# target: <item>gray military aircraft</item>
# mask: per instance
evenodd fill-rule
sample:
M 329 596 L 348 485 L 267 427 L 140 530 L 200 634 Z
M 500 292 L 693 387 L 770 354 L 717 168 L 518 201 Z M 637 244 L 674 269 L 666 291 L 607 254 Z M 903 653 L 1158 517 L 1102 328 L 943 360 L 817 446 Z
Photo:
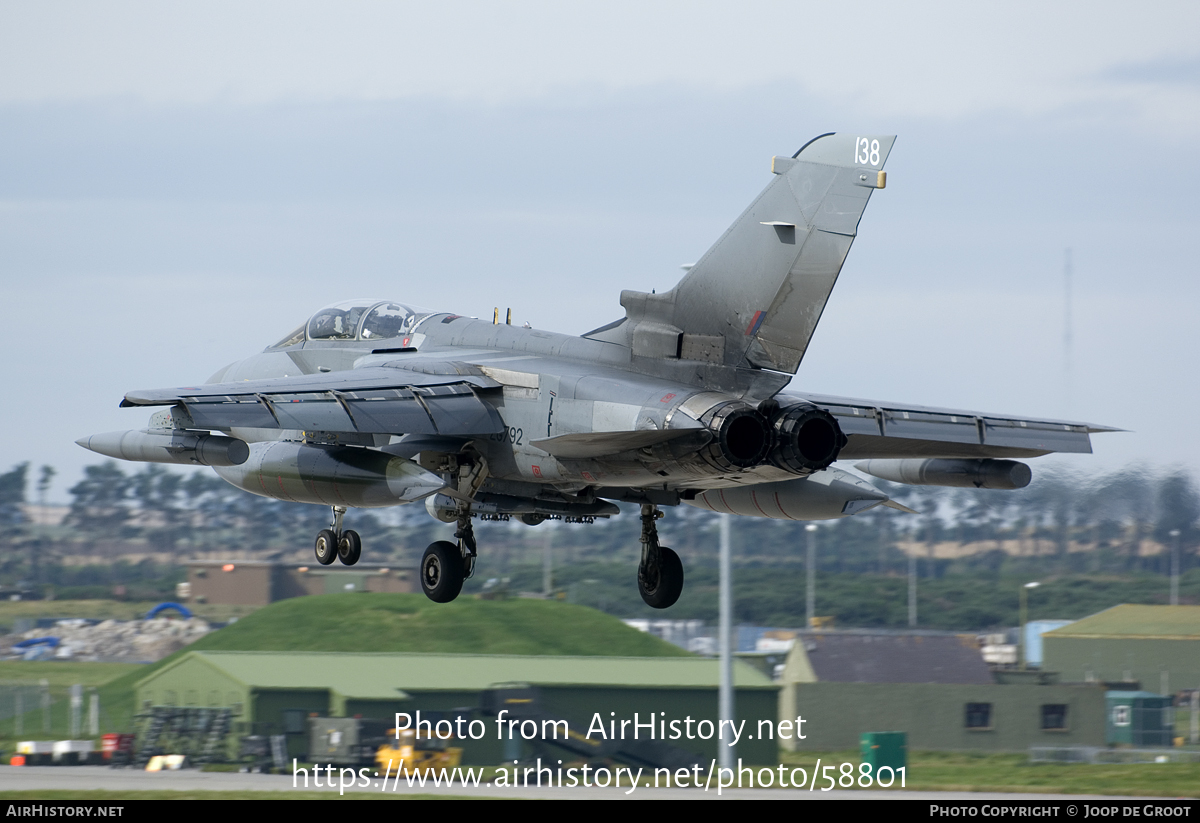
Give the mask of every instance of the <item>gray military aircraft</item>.
M 880 505 L 903 509 L 872 484 L 831 464 L 852 458 L 862 473 L 900 483 L 1010 489 L 1028 484 L 1030 468 L 1014 460 L 1059 452 L 1091 452 L 1089 433 L 1115 430 L 1076 422 L 1029 419 L 782 390 L 798 370 L 873 192 L 886 186 L 884 167 L 895 137 L 829 133 L 813 139 L 792 156 L 772 158 L 773 180 L 670 292 L 621 292 L 624 317 L 578 337 L 500 323 L 498 310 L 491 322 L 386 300 L 352 300 L 327 307 L 264 352 L 224 367 L 202 386 L 128 392 L 122 407 L 161 406 L 143 430 L 96 435 L 77 441 L 92 451 L 127 460 L 207 465 L 235 486 L 258 495 L 332 507 L 332 524 L 315 537 L 315 556 L 321 564 L 358 562 L 362 539 L 342 524 L 347 508 L 391 506 L 423 500 L 431 516 L 456 526 L 456 542 L 438 541 L 426 548 L 419 571 L 423 591 L 435 602 L 453 601 L 475 569 L 477 550 L 472 518 L 587 522 L 619 513 L 615 500 L 641 505 L 640 595 L 650 607 L 669 608 L 683 591 L 684 573 L 678 554 L 658 542 L 660 508 L 686 504 L 718 512 L 796 521 L 848 517 Z

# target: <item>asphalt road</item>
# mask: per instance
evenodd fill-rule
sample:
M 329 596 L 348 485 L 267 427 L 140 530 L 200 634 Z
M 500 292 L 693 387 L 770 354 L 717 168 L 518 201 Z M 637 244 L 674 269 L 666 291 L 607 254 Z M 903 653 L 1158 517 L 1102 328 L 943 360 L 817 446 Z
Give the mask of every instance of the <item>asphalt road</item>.
M 887 799 L 951 801 L 996 799 L 1006 801 L 1081 801 L 1100 797 L 1077 795 L 1018 794 L 983 795 L 964 792 L 918 792 L 893 790 L 813 791 L 790 789 L 724 789 L 719 796 L 716 789 L 639 788 L 631 792 L 629 788 L 575 787 L 571 788 L 476 786 L 408 787 L 403 780 L 398 788 L 389 782 L 385 791 L 378 780 L 368 787 L 357 785 L 344 791 L 348 794 L 372 793 L 380 797 L 400 797 L 407 794 L 442 794 L 460 797 L 554 799 L 697 799 L 778 800 Z M 190 770 L 150 773 L 128 769 L 112 769 L 105 767 L 22 767 L 0 766 L 0 791 L 78 790 L 141 791 L 151 790 L 304 792 L 303 778 L 294 781 L 292 776 Z M 321 777 L 322 789 L 309 784 L 308 792 L 326 792 L 332 797 L 338 797 L 339 788 L 326 788 L 327 778 Z

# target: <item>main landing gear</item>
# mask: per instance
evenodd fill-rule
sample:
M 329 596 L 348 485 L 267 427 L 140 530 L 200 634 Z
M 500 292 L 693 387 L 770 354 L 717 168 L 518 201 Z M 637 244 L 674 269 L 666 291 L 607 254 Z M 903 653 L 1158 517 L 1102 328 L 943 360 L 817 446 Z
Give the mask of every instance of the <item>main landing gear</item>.
M 470 504 L 461 500 L 457 507 L 457 544 L 447 541 L 438 541 L 428 546 L 421 560 L 420 575 L 422 590 L 434 602 L 445 603 L 453 601 L 460 593 L 465 579 L 472 576 L 477 556 L 477 548 L 472 526 Z M 682 593 L 684 582 L 684 570 L 679 557 L 673 550 L 659 544 L 656 521 L 663 516 L 655 505 L 646 504 L 641 506 L 641 560 L 638 567 L 638 588 L 643 601 L 653 608 L 664 609 L 674 605 Z
M 361 555 L 362 545 L 360 535 L 355 531 L 342 529 L 343 518 L 347 507 L 332 506 L 333 520 L 330 528 L 318 532 L 315 543 L 316 560 L 322 565 L 329 565 L 339 558 L 344 565 L 351 566 L 357 563 Z
M 682 564 L 677 554 L 672 549 L 659 545 L 656 521 L 664 515 L 652 504 L 642 504 L 641 509 L 641 538 L 642 548 L 641 561 L 638 567 L 638 588 L 643 601 L 653 608 L 664 609 L 673 605 L 678 599 L 683 589 L 684 575 Z
M 477 546 L 472 527 L 470 504 L 460 501 L 458 507 L 457 529 L 455 533 L 457 544 L 446 541 L 435 542 L 427 548 L 422 558 L 420 569 L 422 590 L 430 600 L 440 603 L 451 602 L 458 596 L 465 580 L 472 576 L 477 555 Z

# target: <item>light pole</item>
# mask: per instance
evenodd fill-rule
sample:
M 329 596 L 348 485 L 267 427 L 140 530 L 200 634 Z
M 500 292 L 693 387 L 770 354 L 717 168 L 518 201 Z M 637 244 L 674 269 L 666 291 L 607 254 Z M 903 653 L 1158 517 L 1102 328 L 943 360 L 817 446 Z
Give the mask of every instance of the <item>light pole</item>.
M 1181 533 L 1179 529 L 1173 529 L 1169 533 L 1173 540 L 1170 570 L 1170 596 L 1169 601 L 1170 605 L 1179 605 L 1179 558 L 1180 536 Z
M 818 525 L 809 523 L 805 528 L 807 540 L 806 585 L 806 623 L 809 630 L 815 628 L 815 539 Z
M 910 552 L 908 556 L 908 625 L 914 629 L 917 625 L 917 558 L 915 553 Z
M 552 594 L 553 586 L 552 555 L 552 548 L 553 530 L 549 527 L 544 530 L 543 559 L 543 595 L 549 598 Z
M 1031 582 L 1023 585 L 1020 590 L 1019 618 L 1020 624 L 1018 642 L 1020 653 L 1020 670 L 1025 671 L 1027 667 L 1027 645 L 1026 638 L 1027 606 L 1027 594 L 1028 590 L 1041 586 L 1039 582 Z
M 729 721 L 728 728 L 733 729 L 734 713 L 734 701 L 732 663 L 732 624 L 731 561 L 730 532 L 731 514 L 721 514 L 720 519 L 719 567 L 719 656 L 720 664 L 719 697 L 719 721 Z M 734 751 L 724 739 L 718 739 L 718 764 L 724 768 L 732 768 Z

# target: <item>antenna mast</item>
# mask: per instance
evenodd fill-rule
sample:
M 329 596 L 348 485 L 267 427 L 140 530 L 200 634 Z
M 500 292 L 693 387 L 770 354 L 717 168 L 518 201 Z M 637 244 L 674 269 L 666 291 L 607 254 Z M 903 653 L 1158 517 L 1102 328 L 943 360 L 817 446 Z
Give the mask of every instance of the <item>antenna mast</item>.
M 1066 409 L 1069 415 L 1072 405 L 1072 284 L 1073 270 L 1071 248 L 1066 248 L 1063 273 L 1064 281 L 1064 325 L 1063 348 L 1064 370 L 1064 389 Z

